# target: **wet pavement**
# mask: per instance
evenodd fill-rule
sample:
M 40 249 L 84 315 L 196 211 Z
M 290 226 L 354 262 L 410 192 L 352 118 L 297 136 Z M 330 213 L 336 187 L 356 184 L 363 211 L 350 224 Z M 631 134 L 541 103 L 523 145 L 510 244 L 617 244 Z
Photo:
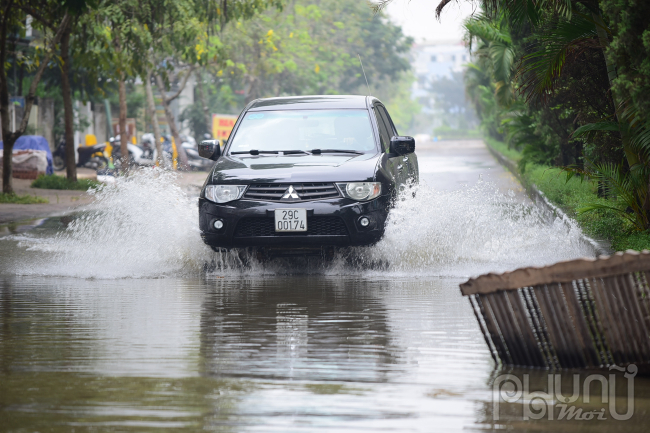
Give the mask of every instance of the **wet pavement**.
M 499 265 L 484 256 L 467 258 L 445 275 L 431 269 L 403 272 L 303 266 L 270 269 L 221 267 L 214 272 L 162 272 L 160 259 L 143 259 L 156 251 L 127 249 L 120 258 L 118 246 L 129 245 L 125 236 L 113 245 L 106 241 L 83 253 L 97 258 L 84 263 L 84 256 L 59 255 L 56 243 L 68 228 L 58 220 L 49 219 L 0 236 L 0 432 L 224 431 L 333 432 L 361 431 L 430 432 L 483 431 L 646 431 L 650 418 L 650 384 L 647 378 L 618 376 L 615 387 L 608 371 L 603 372 L 617 411 L 601 401 L 600 388 L 592 386 L 590 403 L 583 394 L 570 403 L 583 413 L 605 409 L 605 419 L 557 419 L 562 400 L 553 396 L 544 415 L 532 396 L 516 402 L 493 401 L 499 390 L 514 391 L 503 384 L 504 372 L 529 381 L 531 391 L 548 391 L 547 372 L 536 370 L 496 371 L 469 303 L 460 296 L 458 286 L 475 268 L 473 262 L 482 260 L 482 270 Z M 441 143 L 419 150 L 421 179 L 448 191 L 473 185 L 481 174 L 504 192 L 517 185 L 475 141 L 444 148 Z M 168 254 L 198 245 L 158 234 L 150 239 L 176 246 Z M 202 251 L 171 257 L 184 268 L 204 257 Z M 614 419 L 627 410 L 629 384 L 634 386 L 634 414 L 625 422 Z M 571 395 L 572 371 L 560 374 L 562 395 Z M 116 265 L 128 268 L 132 278 L 105 278 Z M 132 234 L 136 239 L 144 224 L 137 224 Z M 505 231 L 518 229 L 513 220 L 498 220 L 513 226 Z M 548 261 L 547 255 L 527 260 Z M 62 268 L 56 273 L 48 263 Z M 459 221 L 458 231 L 468 223 Z
M 429 184 L 443 190 L 454 190 L 472 185 L 480 179 L 491 182 L 497 185 L 500 191 L 505 192 L 511 190 L 516 193 L 520 200 L 526 200 L 525 191 L 514 176 L 500 165 L 490 154 L 482 140 L 455 140 L 451 141 L 425 142 L 417 145 L 417 152 L 420 169 L 420 178 Z

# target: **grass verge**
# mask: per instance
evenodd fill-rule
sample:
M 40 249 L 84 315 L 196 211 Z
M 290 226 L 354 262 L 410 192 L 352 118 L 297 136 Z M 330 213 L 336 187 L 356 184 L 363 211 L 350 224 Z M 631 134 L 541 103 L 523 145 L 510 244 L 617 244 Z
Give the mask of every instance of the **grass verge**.
M 49 201 L 45 198 L 37 196 L 25 195 L 8 194 L 4 193 L 0 193 L 0 203 L 15 204 L 38 204 L 49 203 Z
M 617 200 L 598 198 L 596 185 L 589 180 L 581 181 L 575 177 L 566 182 L 566 173 L 556 167 L 528 164 L 524 173 L 518 173 L 526 186 L 535 185 L 554 204 L 560 208 L 568 215 L 576 220 L 586 234 L 592 238 L 607 240 L 611 242 L 612 249 L 619 251 L 630 249 L 637 250 L 650 249 L 650 232 L 646 231 L 642 232 L 635 231 L 631 224 L 616 212 L 609 210 L 600 210 L 579 214 L 578 210 L 587 204 L 599 202 L 614 206 L 618 206 Z M 486 143 L 494 150 L 517 163 L 521 158 L 520 152 L 510 148 L 505 143 L 489 138 L 485 138 Z
M 87 190 L 90 188 L 95 188 L 99 186 L 101 182 L 89 179 L 80 179 L 76 182 L 71 182 L 65 177 L 54 175 L 41 175 L 32 182 L 31 187 L 44 189 L 65 190 Z

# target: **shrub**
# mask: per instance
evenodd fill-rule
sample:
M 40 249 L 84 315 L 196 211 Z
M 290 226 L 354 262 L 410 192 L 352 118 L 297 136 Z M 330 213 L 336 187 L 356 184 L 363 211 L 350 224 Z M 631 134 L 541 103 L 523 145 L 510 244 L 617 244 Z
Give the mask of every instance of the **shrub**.
M 30 204 L 49 203 L 49 201 L 45 198 L 37 196 L 25 195 L 20 196 L 15 194 L 0 193 L 0 203 L 19 204 Z
M 90 188 L 95 188 L 101 184 L 97 181 L 89 179 L 80 179 L 76 182 L 73 182 L 64 177 L 55 175 L 42 175 L 32 182 L 31 186 L 34 188 L 48 189 L 63 190 L 87 190 Z

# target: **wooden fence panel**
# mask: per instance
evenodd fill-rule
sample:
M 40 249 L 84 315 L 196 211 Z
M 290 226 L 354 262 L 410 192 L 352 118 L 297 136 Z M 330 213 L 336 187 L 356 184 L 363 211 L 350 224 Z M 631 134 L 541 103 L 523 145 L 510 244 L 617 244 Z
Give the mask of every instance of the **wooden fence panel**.
M 507 365 L 555 369 L 604 367 L 612 364 L 625 365 L 632 363 L 642 366 L 650 367 L 650 251 L 638 252 L 629 251 L 609 257 L 573 260 L 539 268 L 525 268 L 502 274 L 488 274 L 470 280 L 460 286 L 462 294 L 469 297 L 478 322 L 495 362 Z M 650 371 L 649 368 L 641 368 L 641 372 Z

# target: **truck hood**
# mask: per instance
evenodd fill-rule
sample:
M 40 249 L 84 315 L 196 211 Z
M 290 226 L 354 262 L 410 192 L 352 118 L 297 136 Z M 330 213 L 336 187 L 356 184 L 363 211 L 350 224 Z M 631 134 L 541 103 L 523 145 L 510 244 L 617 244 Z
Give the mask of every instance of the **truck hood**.
M 358 181 L 374 181 L 377 162 L 381 153 L 360 155 L 342 154 L 330 154 L 314 155 L 306 154 L 281 156 L 277 155 L 250 155 L 222 156 L 216 163 L 211 174 L 211 184 L 289 183 L 294 182 L 335 182 Z

